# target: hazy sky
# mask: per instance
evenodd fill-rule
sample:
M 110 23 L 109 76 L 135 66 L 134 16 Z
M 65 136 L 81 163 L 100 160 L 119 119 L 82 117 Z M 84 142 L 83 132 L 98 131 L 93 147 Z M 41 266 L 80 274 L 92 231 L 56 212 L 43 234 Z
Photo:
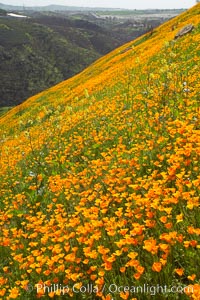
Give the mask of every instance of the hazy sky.
M 52 4 L 72 6 L 77 6 L 98 7 L 108 7 L 129 8 L 133 9 L 154 8 L 188 8 L 193 6 L 196 2 L 195 0 L 0 0 L 0 3 L 13 5 L 28 6 L 40 6 Z

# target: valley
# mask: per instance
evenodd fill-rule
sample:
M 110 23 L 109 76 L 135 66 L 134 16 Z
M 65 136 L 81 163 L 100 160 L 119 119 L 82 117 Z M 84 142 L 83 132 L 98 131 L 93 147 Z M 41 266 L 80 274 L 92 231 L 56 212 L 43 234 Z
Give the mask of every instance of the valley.
M 119 46 L 130 41 L 147 32 L 151 32 L 162 23 L 171 18 L 181 13 L 183 10 L 168 10 L 164 11 L 160 10 L 149 11 L 125 10 L 116 10 L 112 9 L 108 10 L 73 8 L 65 8 L 58 6 L 54 6 L 39 8 L 12 7 L 0 4 L 1 11 L 0 24 L 0 107 L 11 107 L 19 104 L 31 96 L 55 84 L 73 76 L 81 71 L 102 56 Z

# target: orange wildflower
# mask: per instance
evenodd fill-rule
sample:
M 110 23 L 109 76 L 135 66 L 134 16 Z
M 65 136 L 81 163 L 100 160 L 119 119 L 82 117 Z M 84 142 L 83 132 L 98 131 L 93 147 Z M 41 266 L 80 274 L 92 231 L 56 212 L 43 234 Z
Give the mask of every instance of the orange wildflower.
M 193 284 L 195 285 L 190 285 L 186 287 L 185 291 L 186 295 L 188 295 L 189 296 L 191 300 L 196 300 L 200 299 L 200 285 L 198 284 Z
M 9 298 L 14 299 L 15 299 L 20 295 L 19 290 L 19 289 L 15 287 L 9 290 L 10 291 Z
M 125 300 L 129 298 L 129 292 L 120 292 L 120 298 L 124 299 Z
M 134 259 L 138 256 L 138 253 L 136 252 L 130 252 L 128 255 L 129 258 Z
M 160 262 L 154 262 L 152 266 L 152 270 L 156 272 L 160 272 L 162 268 L 162 263 Z
M 126 269 L 125 267 L 120 267 L 120 272 L 123 273 L 127 270 Z
M 5 294 L 6 293 L 6 289 L 4 288 L 0 290 L 0 295 L 2 298 Z
M 141 273 L 138 272 L 134 274 L 133 277 L 137 280 L 139 280 L 141 276 Z
M 184 273 L 184 269 L 182 268 L 178 268 L 180 269 L 175 269 L 175 272 L 180 276 L 182 276 Z
M 50 298 L 54 298 L 55 294 L 53 291 L 49 293 L 48 294 L 48 295 Z
M 187 277 L 187 278 L 192 281 L 194 281 L 196 277 L 196 276 L 197 275 L 193 274 Z
M 158 250 L 158 245 L 156 245 L 157 241 L 153 239 L 148 239 L 150 240 L 145 240 L 144 243 L 143 249 L 148 250 L 146 251 L 153 253 L 151 254 L 156 254 Z

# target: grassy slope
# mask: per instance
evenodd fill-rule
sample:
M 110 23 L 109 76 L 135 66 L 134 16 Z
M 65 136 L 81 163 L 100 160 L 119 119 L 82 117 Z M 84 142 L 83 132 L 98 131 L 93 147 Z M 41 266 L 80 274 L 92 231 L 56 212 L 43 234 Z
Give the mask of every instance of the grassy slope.
M 0 107 L 0 116 L 1 116 L 9 111 L 12 107 Z
M 121 299 L 151 299 L 151 294 L 130 294 L 119 292 L 109 296 L 108 286 L 114 282 L 119 286 L 153 285 L 172 286 L 195 284 L 195 290 L 191 299 L 198 299 L 200 274 L 200 250 L 199 187 L 200 183 L 199 170 L 200 138 L 198 93 L 199 47 L 200 28 L 199 23 L 200 3 L 194 8 L 160 27 L 154 32 L 124 46 L 103 57 L 80 74 L 29 99 L 24 103 L 10 111 L 0 119 L 1 137 L 1 214 L 2 238 L 1 255 L 3 267 L 1 280 L 3 284 L 2 296 L 15 296 L 19 299 L 36 299 L 36 288 L 29 294 L 26 290 L 27 284 L 52 284 L 58 282 L 71 288 L 76 282 L 85 285 L 90 282 L 98 286 L 99 294 L 76 293 L 70 292 L 73 299 Z M 193 32 L 175 41 L 174 36 L 181 28 L 190 23 L 195 25 Z M 155 294 L 155 299 L 177 299 L 177 294 L 172 293 L 166 294 Z M 41 297 L 44 289 L 39 289 L 37 297 Z M 180 299 L 190 299 L 184 292 Z M 44 299 L 48 299 L 53 293 L 48 296 L 46 291 Z M 105 290 L 101 293 L 103 285 L 107 284 Z

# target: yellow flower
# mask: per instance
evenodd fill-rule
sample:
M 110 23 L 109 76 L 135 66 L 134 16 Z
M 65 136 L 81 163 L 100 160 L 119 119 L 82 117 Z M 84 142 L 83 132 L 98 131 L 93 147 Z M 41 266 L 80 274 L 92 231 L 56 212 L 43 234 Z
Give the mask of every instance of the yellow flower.
M 138 253 L 136 252 L 130 252 L 128 255 L 129 258 L 134 259 L 138 256 Z
M 193 273 L 192 275 L 187 277 L 189 280 L 194 281 L 196 277 L 195 273 L 194 275 Z
M 176 216 L 177 223 L 184 221 L 183 220 L 183 214 L 182 213 Z
M 9 290 L 10 291 L 9 298 L 14 299 L 15 299 L 20 295 L 19 290 L 19 289 L 15 287 Z

